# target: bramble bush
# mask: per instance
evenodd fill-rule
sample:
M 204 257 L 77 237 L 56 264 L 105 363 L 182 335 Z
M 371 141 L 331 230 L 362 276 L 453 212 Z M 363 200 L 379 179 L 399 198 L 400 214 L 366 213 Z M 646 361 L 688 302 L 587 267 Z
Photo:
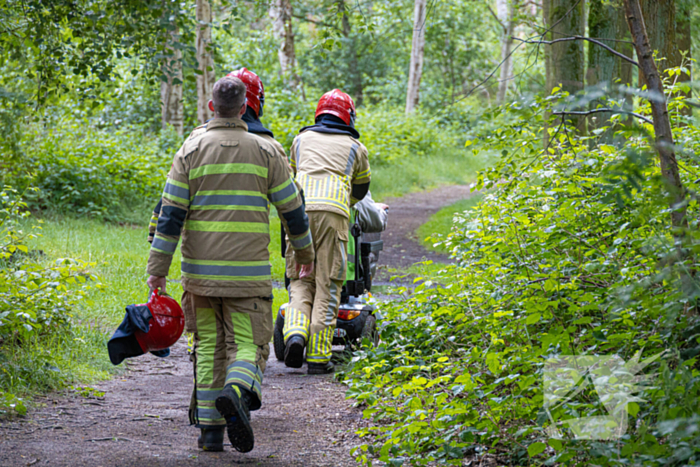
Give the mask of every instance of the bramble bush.
M 7 369 L 4 354 L 16 347 L 21 347 L 39 336 L 52 335 L 70 328 L 72 311 L 85 297 L 88 290 L 96 284 L 86 269 L 95 265 L 65 258 L 58 259 L 48 264 L 41 257 L 41 252 L 28 250 L 27 241 L 37 235 L 35 230 L 26 231 L 29 212 L 17 191 L 5 186 L 0 192 L 0 363 L 0 415 L 8 411 L 23 414 L 26 410 L 23 401 L 5 390 L 12 382 L 8 381 L 14 374 Z
M 480 174 L 477 187 L 494 190 L 475 208 L 456 217 L 453 229 L 444 243 L 458 261 L 434 280 L 418 285 L 408 300 L 387 303 L 379 348 L 357 351 L 347 372 L 341 376 L 349 386 L 348 394 L 364 406 L 364 416 L 374 423 L 358 432 L 365 442 L 353 451 L 359 463 L 369 466 L 376 460 L 392 465 L 462 465 L 465 457 L 493 456 L 507 465 L 693 465 L 700 460 L 700 368 L 700 326 L 695 257 L 700 249 L 698 199 L 692 194 L 687 204 L 690 227 L 684 234 L 681 254 L 669 229 L 668 197 L 648 138 L 653 127 L 617 127 L 616 144 L 599 142 L 596 135 L 580 139 L 562 125 L 549 127 L 552 144 L 547 152 L 541 150 L 543 101 L 528 104 L 516 103 L 494 117 L 496 124 L 472 136 L 472 150 L 501 148 L 504 154 L 497 164 Z M 546 360 L 559 355 L 617 355 L 627 362 L 640 352 L 643 359 L 662 353 L 661 358 L 646 371 L 655 374 L 627 406 L 630 427 L 620 440 L 602 441 L 549 438 L 545 428 L 576 417 L 608 415 L 592 385 L 548 414 L 543 410 L 542 378 Z M 697 155 L 700 148 L 700 130 L 692 124 L 674 128 L 684 184 L 693 194 L 698 190 Z M 674 116 L 681 102 L 676 96 L 670 104 Z

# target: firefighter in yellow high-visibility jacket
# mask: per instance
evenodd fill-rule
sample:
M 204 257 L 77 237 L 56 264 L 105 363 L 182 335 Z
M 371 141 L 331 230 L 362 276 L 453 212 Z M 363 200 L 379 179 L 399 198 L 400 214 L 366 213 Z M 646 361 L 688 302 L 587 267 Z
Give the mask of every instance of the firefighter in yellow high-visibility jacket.
M 285 364 L 289 367 L 298 368 L 302 367 L 305 347 L 309 374 L 323 374 L 332 372 L 331 347 L 338 311 L 342 286 L 346 275 L 350 207 L 363 198 L 369 190 L 370 172 L 367 149 L 359 140 L 360 135 L 354 127 L 355 115 L 354 101 L 346 94 L 336 89 L 323 95 L 319 101 L 315 114 L 316 124 L 302 129 L 299 135 L 295 138 L 290 151 L 291 165 L 299 185 L 303 188 L 313 243 L 316 254 L 314 273 L 307 278 L 299 278 L 298 267 L 291 252 L 298 241 L 295 237 L 288 238 L 287 259 L 287 275 L 290 279 L 289 291 L 290 301 L 286 311 L 284 332 L 285 346 Z

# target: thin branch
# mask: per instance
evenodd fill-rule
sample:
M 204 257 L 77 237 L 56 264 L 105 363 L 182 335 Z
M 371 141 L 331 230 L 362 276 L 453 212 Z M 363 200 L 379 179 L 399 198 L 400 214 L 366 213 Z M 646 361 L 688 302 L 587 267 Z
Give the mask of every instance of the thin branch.
M 505 33 L 506 29 L 507 31 L 506 27 L 501 21 L 498 17 L 496 13 L 495 13 L 490 5 L 486 4 L 486 6 L 488 10 L 494 18 L 499 24 Z
M 573 41 L 580 40 L 585 40 L 595 44 L 607 50 L 611 53 L 628 62 L 638 67 L 640 66 L 639 63 L 630 58 L 595 39 L 583 36 L 577 36 L 566 37 L 564 38 L 555 39 L 551 41 L 540 40 L 536 41 L 523 39 L 518 38 L 513 36 L 512 39 L 515 40 L 530 44 L 543 44 L 550 45 L 559 42 Z
M 653 125 L 653 121 L 650 119 L 640 114 L 633 112 L 620 109 L 604 108 L 600 108 L 587 111 L 563 111 L 553 112 L 554 115 L 570 115 L 585 116 L 598 113 L 613 113 L 626 114 L 631 115 L 645 122 Z
M 467 98 L 491 79 L 494 75 L 512 54 L 513 55 L 522 44 L 522 42 L 513 48 L 508 56 L 504 58 L 488 76 L 471 89 L 462 97 L 453 103 L 452 105 Z M 538 36 L 542 39 L 545 35 L 553 29 L 560 23 L 577 7 L 581 0 L 577 0 L 575 4 L 558 20 L 554 24 Z M 539 54 L 539 46 L 537 49 Z
M 335 25 L 321 21 L 315 20 L 302 15 L 294 14 L 290 15 L 297 19 L 307 22 L 312 23 L 317 25 L 331 28 L 340 31 L 340 28 L 339 28 Z

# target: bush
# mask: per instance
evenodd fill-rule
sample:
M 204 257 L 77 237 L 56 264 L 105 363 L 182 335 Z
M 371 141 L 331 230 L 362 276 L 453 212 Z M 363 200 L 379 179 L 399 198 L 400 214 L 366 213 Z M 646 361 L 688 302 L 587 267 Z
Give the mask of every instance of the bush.
M 119 206 L 139 206 L 154 203 L 160 193 L 173 156 L 180 144 L 179 138 L 172 129 L 162 132 L 160 137 L 146 135 L 136 130 L 110 132 L 75 123 L 50 129 L 43 129 L 37 126 L 30 127 L 24 132 L 22 145 L 23 157 L 8 166 L 1 180 L 6 184 L 11 184 L 22 190 L 31 185 L 40 190 L 28 193 L 26 201 L 31 209 L 96 216 L 115 221 L 121 221 Z
M 359 107 L 356 126 L 361 135 L 360 140 L 368 148 L 371 164 L 386 165 L 408 159 L 411 156 L 429 156 L 438 157 L 444 152 L 464 147 L 465 138 L 457 126 L 439 119 L 415 112 L 407 116 L 400 108 L 370 107 Z M 270 96 L 270 108 L 266 108 L 262 120 L 273 132 L 288 153 L 294 138 L 304 126 L 313 125 L 316 103 L 311 101 L 302 101 L 296 96 L 280 93 Z
M 84 270 L 90 265 L 82 262 L 64 258 L 47 265 L 41 262 L 41 252 L 30 251 L 25 244 L 28 239 L 35 237 L 36 233 L 23 231 L 22 226 L 29 214 L 26 204 L 19 199 L 18 193 L 5 186 L 0 193 L 0 355 L 11 348 L 20 347 L 39 337 L 63 332 L 69 328 L 72 311 L 85 296 L 90 286 L 91 275 Z M 20 413 L 26 410 L 22 402 L 12 394 L 2 391 L 12 375 L 3 361 L 0 377 L 0 412 L 14 410 Z
M 354 451 L 358 461 L 369 466 L 375 458 L 392 465 L 462 465 L 463 458 L 491 453 L 508 465 L 688 465 L 700 461 L 700 433 L 698 429 L 700 386 L 700 321 L 697 310 L 698 289 L 691 252 L 698 252 L 698 220 L 693 220 L 684 240 L 687 258 L 682 262 L 670 231 L 667 194 L 645 133 L 626 128 L 617 134 L 625 146 L 593 145 L 552 127 L 552 151 L 539 151 L 541 107 L 522 112 L 520 121 L 472 137 L 476 147 L 503 148 L 504 159 L 480 176 L 479 187 L 497 189 L 474 210 L 459 217 L 446 244 L 459 263 L 433 282 L 419 285 L 410 299 L 388 304 L 379 348 L 356 353 L 346 378 L 350 395 L 366 406 L 363 414 L 375 423 L 359 432 L 368 441 Z M 641 353 L 644 359 L 665 352 L 652 369 L 651 384 L 639 387 L 627 402 L 629 428 L 620 440 L 594 441 L 551 438 L 545 428 L 582 416 L 608 416 L 591 384 L 560 406 L 544 412 L 543 374 L 546 360 L 559 355 L 617 355 L 627 362 Z M 694 126 L 676 128 L 682 163 L 695 167 L 692 157 L 700 148 L 700 130 Z M 683 174 L 686 186 L 694 192 L 699 188 L 690 171 Z M 698 219 L 698 202 L 693 198 L 688 207 L 689 219 Z

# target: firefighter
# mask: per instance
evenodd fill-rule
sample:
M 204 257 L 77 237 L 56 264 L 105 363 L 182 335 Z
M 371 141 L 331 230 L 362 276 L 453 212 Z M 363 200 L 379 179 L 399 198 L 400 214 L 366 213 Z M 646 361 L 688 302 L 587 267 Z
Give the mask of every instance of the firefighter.
M 305 346 L 309 374 L 321 374 L 333 372 L 334 368 L 331 362 L 331 348 L 342 288 L 346 275 L 350 207 L 363 198 L 368 191 L 370 182 L 370 169 L 367 149 L 359 140 L 360 135 L 354 127 L 355 117 L 354 101 L 346 94 L 336 89 L 323 95 L 319 101 L 315 115 L 316 124 L 302 129 L 294 140 L 290 151 L 292 168 L 305 195 L 306 207 L 316 254 L 315 271 L 309 277 L 301 278 L 297 272 L 298 267 L 291 248 L 287 249 L 287 274 L 290 279 L 289 291 L 290 301 L 286 316 L 284 329 L 285 349 L 285 365 L 296 369 L 302 366 Z M 287 245 L 294 248 L 302 245 L 297 237 L 291 236 Z
M 261 407 L 261 386 L 272 335 L 272 292 L 268 249 L 269 237 L 269 202 L 275 206 L 290 238 L 297 238 L 290 253 L 299 266 L 298 277 L 305 277 L 313 271 L 314 250 L 307 218 L 296 186 L 290 176 L 287 163 L 269 143 L 247 132 L 247 125 L 241 118 L 245 112 L 245 85 L 238 78 L 224 77 L 214 85 L 212 100 L 215 116 L 200 133 L 189 138 L 176 154 L 165 185 L 160 213 L 148 261 L 148 287 L 165 291 L 166 279 L 175 249 L 181 235 L 183 303 L 186 331 L 194 333 L 195 390 L 190 409 L 190 421 L 202 430 L 198 444 L 205 450 L 223 450 L 223 436 L 225 427 L 232 446 L 241 453 L 253 450 L 254 440 L 249 411 Z
M 274 134 L 261 123 L 260 118 L 263 114 L 263 110 L 265 101 L 263 84 L 258 75 L 244 67 L 239 70 L 231 72 L 227 76 L 239 78 L 243 82 L 246 87 L 246 111 L 241 120 L 247 123 L 249 133 L 253 133 L 269 142 L 286 161 L 287 157 L 282 145 L 274 139 Z M 148 241 L 152 242 L 161 208 L 162 202 L 160 199 L 153 212 L 149 225 L 149 232 Z M 206 130 L 206 124 L 195 128 L 188 138 L 189 139 L 195 137 Z

